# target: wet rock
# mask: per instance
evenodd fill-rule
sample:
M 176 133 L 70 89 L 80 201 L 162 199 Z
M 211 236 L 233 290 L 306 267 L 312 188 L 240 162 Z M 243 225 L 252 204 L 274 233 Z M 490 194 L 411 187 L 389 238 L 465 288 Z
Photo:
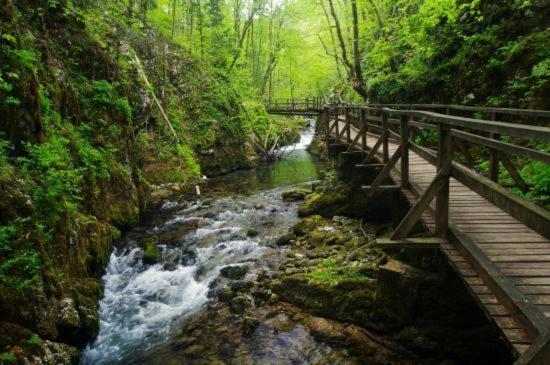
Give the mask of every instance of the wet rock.
M 248 271 L 249 267 L 245 265 L 243 266 L 227 266 L 221 269 L 220 272 L 221 276 L 228 278 L 232 280 L 242 280 Z
M 398 260 L 391 260 L 386 264 L 379 267 L 376 295 L 374 304 L 373 317 L 381 321 L 384 321 L 391 325 L 401 326 L 413 319 L 415 307 L 419 292 L 419 284 L 421 280 L 421 273 L 416 269 Z
M 320 317 L 308 317 L 305 321 L 306 326 L 307 326 L 313 335 L 326 341 L 331 342 L 341 342 L 345 338 L 343 333 L 333 326 L 332 323 L 325 319 Z
M 265 206 L 261 203 L 256 203 L 254 206 L 255 209 L 260 210 L 258 209 L 263 209 Z
M 291 320 L 286 314 L 282 313 L 275 316 L 272 321 L 272 324 L 275 330 L 279 332 L 287 332 L 291 330 L 296 327 L 296 323 Z
M 305 218 L 300 221 L 293 227 L 293 231 L 295 235 L 300 236 L 304 236 L 318 227 L 325 224 L 325 220 L 319 215 L 315 215 Z
M 292 275 L 297 273 L 299 271 L 295 268 L 289 268 L 285 269 L 285 274 L 288 275 Z
M 143 240 L 140 244 L 144 251 L 142 260 L 144 264 L 154 264 L 158 262 L 160 257 L 160 252 L 157 246 L 158 240 L 158 236 L 153 236 Z
M 232 283 L 231 288 L 234 291 L 246 291 L 250 289 L 254 286 L 254 283 L 251 281 L 236 281 Z
M 282 193 L 282 197 L 284 201 L 295 201 L 304 200 L 306 196 L 310 193 L 308 190 L 304 189 L 295 189 L 293 190 L 287 191 Z
M 236 293 L 232 290 L 224 290 L 218 294 L 218 299 L 223 302 L 228 302 L 232 300 L 236 295 Z
M 232 313 L 239 314 L 243 314 L 245 311 L 253 306 L 253 301 L 251 297 L 246 295 L 240 295 L 230 300 L 229 305 L 230 303 L 230 310 Z
M 243 335 L 248 336 L 252 334 L 256 329 L 259 326 L 260 322 L 257 318 L 249 316 L 245 316 L 243 320 L 242 329 Z
M 254 237 L 258 235 L 259 233 L 257 229 L 255 228 L 251 228 L 247 230 L 247 236 L 250 237 Z
M 183 250 L 180 261 L 181 265 L 185 266 L 189 266 L 194 265 L 197 261 L 197 253 L 194 251 L 189 249 L 184 251 Z
M 71 298 L 63 298 L 59 303 L 59 316 L 58 325 L 69 327 L 79 327 L 80 323 L 80 319 L 73 299 Z
M 76 348 L 65 344 L 43 339 L 31 331 L 25 328 L 15 324 L 7 322 L 0 322 L 0 364 L 41 364 L 46 365 L 69 364 L 78 364 L 80 352 Z M 14 361 L 7 361 L 8 358 L 15 359 Z
M 280 237 L 277 241 L 277 245 L 286 245 L 288 244 L 297 237 L 294 233 L 295 232 L 290 232 Z
M 212 212 L 205 212 L 207 213 L 203 214 L 203 218 L 210 219 L 214 220 L 215 219 L 217 218 L 217 214 Z
M 204 346 L 199 344 L 195 344 L 190 346 L 186 349 L 182 353 L 188 356 L 196 356 L 201 354 L 205 350 Z

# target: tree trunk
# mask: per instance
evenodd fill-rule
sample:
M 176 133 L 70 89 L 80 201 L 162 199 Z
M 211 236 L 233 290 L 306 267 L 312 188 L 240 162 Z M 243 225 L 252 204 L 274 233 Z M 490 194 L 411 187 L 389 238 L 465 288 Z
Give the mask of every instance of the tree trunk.
M 367 92 L 365 82 L 362 74 L 361 63 L 361 54 L 359 44 L 359 39 L 358 16 L 356 0 L 351 0 L 352 13 L 353 25 L 353 44 L 354 52 L 353 50 L 354 60 L 354 89 L 365 101 L 367 98 Z

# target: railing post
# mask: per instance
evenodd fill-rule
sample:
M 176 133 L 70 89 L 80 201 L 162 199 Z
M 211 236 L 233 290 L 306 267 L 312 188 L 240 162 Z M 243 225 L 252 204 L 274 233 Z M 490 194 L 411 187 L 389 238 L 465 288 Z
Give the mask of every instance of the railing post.
M 388 123 L 388 113 L 386 112 L 382 112 L 382 126 L 383 130 L 381 138 L 382 138 L 383 156 L 383 163 L 387 163 L 389 159 L 389 152 L 388 137 L 389 133 L 388 128 L 389 130 Z
M 351 123 L 350 108 L 348 105 L 346 108 L 345 106 L 345 111 L 346 129 L 346 139 L 348 144 L 352 143 L 351 142 Z
M 335 127 L 335 131 L 337 138 L 340 134 L 339 123 L 339 110 L 338 106 L 336 106 L 334 107 L 335 121 L 336 125 Z M 339 141 L 336 141 L 336 143 L 339 143 Z
M 489 170 L 488 172 L 489 178 L 493 181 L 498 183 L 499 175 L 499 164 L 498 151 L 494 150 L 495 149 L 490 149 L 489 164 Z M 501 135 L 493 133 L 490 133 L 489 137 L 493 139 L 499 140 Z M 491 115 L 491 120 L 495 121 L 496 117 L 496 116 L 494 112 L 492 112 Z
M 362 150 L 366 150 L 368 146 L 367 145 L 367 137 L 368 125 L 368 121 L 366 117 L 367 110 L 363 109 L 365 108 L 360 108 L 360 121 L 363 132 L 361 138 L 361 142 Z
M 326 122 L 326 126 L 325 133 L 326 134 L 325 141 L 325 146 L 327 155 L 327 159 L 329 157 L 330 143 L 330 108 L 326 105 L 323 109 L 322 115 L 324 116 Z
M 441 238 L 446 238 L 448 229 L 449 213 L 449 185 L 452 163 L 453 152 L 452 149 L 452 139 L 450 126 L 442 123 L 438 123 L 438 174 L 446 180 L 436 196 L 436 235 Z
M 401 115 L 400 122 L 400 129 L 401 147 L 402 145 L 400 158 L 401 162 L 401 187 L 405 189 L 409 187 L 409 132 L 408 117 L 405 115 Z

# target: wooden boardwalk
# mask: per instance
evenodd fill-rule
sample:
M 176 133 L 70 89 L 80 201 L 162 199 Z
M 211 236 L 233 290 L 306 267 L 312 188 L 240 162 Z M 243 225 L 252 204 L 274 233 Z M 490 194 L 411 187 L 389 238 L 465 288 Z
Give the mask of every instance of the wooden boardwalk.
M 503 142 L 497 137 L 501 132 L 520 139 L 550 140 L 550 128 L 495 122 L 495 113 L 550 117 L 550 112 L 529 110 L 460 107 L 456 109 L 492 113 L 492 121 L 450 116 L 426 111 L 389 109 L 383 106 L 329 106 L 319 107 L 320 101 L 315 100 L 312 107 L 319 112 L 319 132 L 324 134 L 328 146 L 336 146 L 348 153 L 360 153 L 365 159 L 355 167 L 379 169 L 378 177 L 366 189 L 366 194 L 373 196 L 382 189 L 399 189 L 413 207 L 388 239 L 379 240 L 379 245 L 388 249 L 411 247 L 438 247 L 484 312 L 498 327 L 518 359 L 516 364 L 550 364 L 550 212 L 523 200 L 498 184 L 499 160 L 521 189 L 528 188 L 506 154 L 516 154 L 549 164 L 550 154 Z M 491 150 L 489 180 L 453 160 L 453 151 L 462 139 Z M 437 152 L 415 144 L 409 133 L 414 127 L 417 134 L 422 130 L 437 131 L 438 143 Z M 436 238 L 420 239 L 406 238 L 417 220 L 421 220 Z M 311 109 L 311 102 L 297 103 L 293 101 L 289 112 L 296 112 L 296 104 Z M 274 112 L 285 111 L 285 105 L 279 104 Z M 468 152 L 463 145 L 461 151 L 467 156 Z M 496 139 L 484 137 L 487 132 Z M 391 179 L 393 185 L 382 185 Z M 398 115 L 401 119 L 391 119 L 392 115 Z M 398 130 L 392 130 L 390 126 L 397 126 Z
M 550 241 L 517 220 L 459 182 L 451 178 L 450 185 L 449 220 L 467 237 L 473 241 L 506 276 L 510 277 L 516 286 L 546 317 L 550 317 Z M 498 326 L 505 337 L 519 354 L 526 352 L 532 341 L 527 332 L 499 300 L 478 274 L 474 268 L 457 249 L 453 243 L 441 244 L 441 249 L 451 265 L 463 279 L 468 289 L 485 312 Z M 409 172 L 411 189 L 403 192 L 412 205 L 418 197 L 424 193 L 436 174 L 436 167 L 415 153 L 410 151 L 409 160 Z M 435 233 L 435 203 L 430 209 L 424 212 L 422 218 L 428 228 Z M 373 146 L 381 136 L 369 133 L 367 137 L 367 146 Z M 400 167 L 394 167 L 391 176 L 396 183 L 400 182 Z M 390 141 L 389 146 L 390 156 L 397 150 L 398 144 Z M 356 137 L 358 129 L 351 126 L 351 139 Z M 341 121 L 339 131 L 344 129 L 346 123 Z M 346 136 L 341 136 L 339 141 L 346 143 Z M 381 161 L 382 153 L 376 153 L 377 158 Z M 334 131 L 331 136 L 336 137 Z

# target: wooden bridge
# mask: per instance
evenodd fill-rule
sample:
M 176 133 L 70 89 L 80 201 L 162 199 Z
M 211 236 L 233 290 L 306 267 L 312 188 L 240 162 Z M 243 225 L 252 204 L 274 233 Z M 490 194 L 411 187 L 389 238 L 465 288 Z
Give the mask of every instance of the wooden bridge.
M 317 98 L 304 101 L 283 101 L 267 106 L 270 113 L 299 114 L 315 113 L 319 115 L 317 132 L 325 136 L 328 147 L 338 146 L 344 154 L 362 154 L 362 162 L 355 167 L 378 169 L 378 174 L 370 186 L 364 186 L 365 194 L 372 196 L 382 190 L 399 189 L 409 201 L 412 207 L 388 239 L 379 239 L 376 244 L 387 249 L 438 247 L 464 282 L 466 287 L 489 318 L 495 322 L 517 357 L 517 364 L 550 364 L 550 212 L 542 207 L 526 201 L 498 182 L 501 163 L 520 192 L 527 192 L 530 188 L 518 172 L 508 155 L 550 164 L 550 153 L 528 147 L 527 141 L 550 142 L 549 111 L 422 104 L 402 105 L 335 105 Z M 479 153 L 487 150 L 488 175 L 484 176 L 470 167 L 481 161 L 474 161 L 473 148 Z M 432 234 L 433 238 L 408 238 L 410 231 L 420 219 Z M 518 123 L 517 119 L 538 121 L 538 125 Z M 476 118 L 463 114 L 475 114 Z

